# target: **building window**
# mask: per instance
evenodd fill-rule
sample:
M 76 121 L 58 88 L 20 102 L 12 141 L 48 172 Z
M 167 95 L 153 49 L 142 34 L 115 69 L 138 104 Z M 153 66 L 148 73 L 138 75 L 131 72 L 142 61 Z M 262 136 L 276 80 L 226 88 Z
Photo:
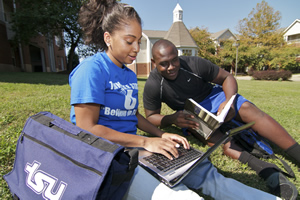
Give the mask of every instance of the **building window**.
M 61 47 L 62 47 L 62 38 L 58 36 L 55 36 L 55 42 L 56 46 Z
M 192 56 L 192 50 L 188 49 L 183 49 L 182 51 L 183 55 L 188 56 Z
M 288 36 L 288 42 L 291 43 L 296 42 L 300 42 L 300 34 L 295 34 L 297 35 L 292 35 Z

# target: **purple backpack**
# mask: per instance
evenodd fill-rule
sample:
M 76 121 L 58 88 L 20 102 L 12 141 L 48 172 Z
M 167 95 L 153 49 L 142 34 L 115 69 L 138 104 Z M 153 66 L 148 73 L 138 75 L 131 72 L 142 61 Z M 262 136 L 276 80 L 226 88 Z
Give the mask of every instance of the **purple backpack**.
M 131 179 L 138 162 L 137 157 L 137 150 L 133 149 L 126 151 L 124 147 L 94 135 L 48 112 L 41 112 L 37 114 L 29 117 L 18 140 L 14 165 L 13 170 L 4 176 L 14 199 L 30 200 L 47 199 L 51 200 L 70 199 L 74 200 L 79 199 L 89 200 L 100 199 L 122 199 L 128 188 Z

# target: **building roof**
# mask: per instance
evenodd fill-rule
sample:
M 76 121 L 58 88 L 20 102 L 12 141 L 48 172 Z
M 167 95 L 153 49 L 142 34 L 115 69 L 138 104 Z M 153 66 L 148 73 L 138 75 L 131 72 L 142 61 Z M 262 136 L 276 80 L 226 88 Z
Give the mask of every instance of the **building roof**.
M 170 41 L 175 44 L 176 47 L 197 47 L 197 46 L 194 40 L 190 34 L 188 30 L 182 21 L 176 21 L 178 22 L 174 22 L 171 27 L 168 31 L 164 38 Z
M 214 33 L 211 34 L 211 38 L 214 39 L 215 39 L 219 38 L 222 34 L 228 30 L 229 29 L 225 29 L 218 32 Z
M 297 23 L 300 23 L 300 19 L 296 19 L 293 23 L 284 30 L 284 34 L 285 33 Z
M 214 33 L 211 34 L 211 38 L 214 40 L 218 40 L 222 35 L 228 31 L 231 33 L 234 38 L 232 39 L 237 39 L 237 37 L 230 31 L 231 30 L 227 28 L 227 29 L 222 30 L 218 32 Z
M 183 11 L 180 5 L 179 4 L 178 2 L 176 6 L 173 11 L 174 12 Z
M 153 30 L 143 30 L 144 34 L 146 34 L 148 37 L 153 38 L 164 38 L 164 37 L 167 33 L 167 31 Z

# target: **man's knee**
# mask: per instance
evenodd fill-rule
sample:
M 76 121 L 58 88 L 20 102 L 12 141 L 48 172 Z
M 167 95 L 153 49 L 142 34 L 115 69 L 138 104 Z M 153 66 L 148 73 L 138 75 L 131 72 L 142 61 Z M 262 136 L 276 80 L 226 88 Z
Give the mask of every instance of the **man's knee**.
M 265 115 L 265 113 L 253 104 L 249 102 L 246 102 L 242 104 L 239 110 L 239 114 L 242 120 L 247 122 L 251 119 L 252 120 L 266 116 Z

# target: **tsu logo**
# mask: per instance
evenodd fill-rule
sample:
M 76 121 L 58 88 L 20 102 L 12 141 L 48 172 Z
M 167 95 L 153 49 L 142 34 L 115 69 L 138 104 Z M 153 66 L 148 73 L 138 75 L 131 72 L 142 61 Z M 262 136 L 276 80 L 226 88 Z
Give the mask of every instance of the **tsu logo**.
M 26 164 L 25 169 L 24 169 L 27 174 L 26 183 L 27 186 L 37 194 L 42 194 L 43 198 L 49 200 L 60 200 L 62 197 L 67 186 L 67 183 L 61 181 L 58 186 L 55 192 L 53 188 L 57 185 L 58 179 L 47 173 L 43 171 L 37 169 L 40 167 L 41 163 L 34 161 L 32 164 L 28 163 Z

